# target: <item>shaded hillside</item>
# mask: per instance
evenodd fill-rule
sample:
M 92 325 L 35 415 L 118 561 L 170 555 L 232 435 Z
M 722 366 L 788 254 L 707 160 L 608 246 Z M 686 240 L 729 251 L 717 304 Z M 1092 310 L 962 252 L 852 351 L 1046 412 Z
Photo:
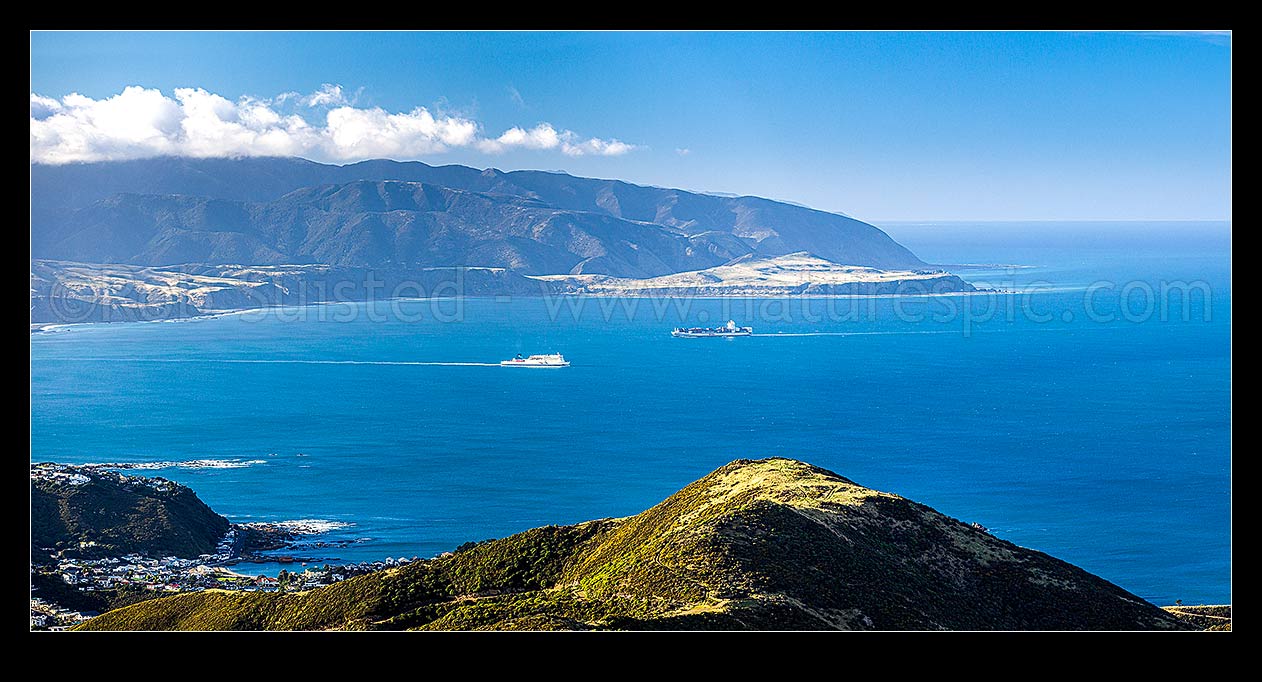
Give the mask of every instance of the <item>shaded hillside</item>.
M 925 264 L 879 229 L 848 217 L 755 197 L 727 197 L 537 171 L 485 171 L 459 166 L 432 167 L 418 162 L 371 161 L 345 166 L 329 166 L 297 159 L 164 159 L 32 167 L 32 254 L 34 258 L 156 265 L 192 262 L 259 264 L 321 263 L 362 266 L 459 265 L 510 267 L 536 274 L 595 273 L 639 278 L 710 267 L 742 255 L 775 256 L 804 250 L 838 263 L 884 268 L 916 268 Z
M 197 158 L 178 157 L 160 157 L 147 159 L 54 165 L 32 163 L 32 204 L 52 210 L 77 209 L 118 194 L 145 194 L 198 196 L 217 199 L 264 202 L 276 199 L 299 188 L 364 180 L 397 180 L 425 182 L 478 191 L 492 191 L 494 185 L 478 178 L 484 171 L 462 166 L 432 166 L 420 162 L 368 161 L 341 166 L 324 164 L 293 157 Z
M 124 476 L 111 472 L 63 465 L 33 464 L 31 468 L 31 528 L 33 557 L 64 550 L 78 556 L 116 556 L 133 552 L 154 556 L 194 557 L 213 551 L 230 526 L 228 520 L 213 511 L 190 489 L 165 479 Z
M 523 274 L 586 272 L 642 277 L 709 267 L 751 252 L 743 241 L 685 237 L 657 226 L 626 221 L 605 215 L 560 211 L 527 199 L 495 197 L 428 185 L 393 182 L 361 182 L 299 190 L 270 203 L 236 202 L 184 196 L 119 195 L 74 212 L 62 232 L 42 230 L 33 250 L 36 257 L 71 261 L 165 266 L 187 263 L 230 264 L 326 264 L 349 267 L 418 268 L 455 265 L 508 268 Z
M 734 461 L 633 518 L 537 529 L 477 545 L 440 558 L 362 576 L 300 594 L 244 594 L 213 591 L 168 597 L 109 612 L 82 625 L 84 629 L 693 629 L 1177 629 L 1188 627 L 1171 615 L 1103 579 L 1037 551 L 1021 548 L 904 498 L 863 488 L 833 473 L 797 461 L 780 459 Z

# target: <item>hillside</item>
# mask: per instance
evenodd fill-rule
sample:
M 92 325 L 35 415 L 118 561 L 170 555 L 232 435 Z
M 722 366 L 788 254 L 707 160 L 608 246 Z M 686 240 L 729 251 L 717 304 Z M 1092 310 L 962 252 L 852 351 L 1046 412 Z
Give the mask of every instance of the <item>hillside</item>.
M 1190 626 L 1115 585 L 1050 556 L 1014 545 L 899 496 L 867 489 L 831 472 L 795 460 L 777 459 L 735 461 L 700 479 L 649 510 L 632 517 L 534 529 L 507 538 L 480 543 L 439 558 L 357 577 L 326 587 L 295 594 L 204 592 L 173 596 L 115 610 L 82 624 L 82 629 L 700 629 L 1184 629 Z
M 371 161 L 345 166 L 324 165 L 298 159 L 163 159 L 32 167 L 32 257 L 39 259 L 143 265 L 202 263 L 259 265 L 319 263 L 348 266 L 395 267 L 464 265 L 515 268 L 527 274 L 593 273 L 629 277 L 648 277 L 715 266 L 745 254 L 768 258 L 804 250 L 837 263 L 880 268 L 918 268 L 925 264 L 878 228 L 849 217 L 755 197 L 727 197 L 539 171 L 485 171 L 459 166 L 434 167 L 418 162 Z
M 32 557 L 46 559 L 51 552 L 64 551 L 75 557 L 116 556 L 133 552 L 156 556 L 194 557 L 215 551 L 215 546 L 228 530 L 230 522 L 206 506 L 191 489 L 165 479 L 124 476 L 109 471 L 55 464 L 31 464 L 31 513 Z
M 30 273 L 31 323 L 141 321 L 187 317 L 211 312 L 281 305 L 303 305 L 333 301 L 338 302 L 434 295 L 539 295 L 552 292 L 553 285 L 502 269 L 484 268 L 419 268 L 406 271 L 315 265 L 252 266 L 191 264 L 159 267 L 32 260 Z
M 937 270 L 905 271 L 843 266 L 803 253 L 767 259 L 742 259 L 717 267 L 644 279 L 589 275 L 534 276 L 503 268 L 462 268 L 434 267 L 400 271 L 321 265 L 235 266 L 231 265 L 136 266 L 37 260 L 31 263 L 31 323 L 156 320 L 278 305 L 301 305 L 331 301 L 379 300 L 395 296 L 418 297 L 428 294 L 500 295 L 693 296 L 758 296 L 919 294 L 975 291 L 975 287 L 956 276 Z
M 919 294 L 976 291 L 975 287 L 956 276 L 940 270 L 883 270 L 858 266 L 839 265 L 803 251 L 773 258 L 759 259 L 744 257 L 720 266 L 641 279 L 612 277 L 604 275 L 553 275 L 536 277 L 563 293 L 618 296 L 729 296 L 752 297 L 806 295 L 836 296 L 853 295 Z
M 1198 629 L 1212 631 L 1228 631 L 1232 630 L 1231 621 L 1231 605 L 1192 605 L 1188 606 L 1178 605 L 1176 606 L 1167 606 L 1162 608 L 1184 622 Z

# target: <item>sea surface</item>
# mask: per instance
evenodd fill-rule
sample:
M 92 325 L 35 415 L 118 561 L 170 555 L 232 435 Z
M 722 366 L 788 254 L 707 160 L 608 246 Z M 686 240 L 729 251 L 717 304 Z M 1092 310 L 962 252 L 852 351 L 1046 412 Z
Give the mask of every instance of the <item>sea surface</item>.
M 981 522 L 999 537 L 1066 559 L 1158 604 L 1231 602 L 1231 349 L 1230 228 L 1226 223 L 902 223 L 880 225 L 924 259 L 1008 294 L 852 299 L 694 300 L 496 298 L 379 301 L 257 311 L 177 322 L 94 324 L 63 327 L 31 335 L 31 460 L 79 463 L 226 460 L 235 468 L 170 467 L 148 472 L 188 484 L 214 509 L 237 521 L 319 519 L 351 524 L 326 536 L 356 544 L 308 552 L 330 562 L 436 555 L 467 541 L 502 536 L 536 526 L 637 513 L 718 466 L 735 459 L 786 455 L 826 467 L 866 486 L 901 494 L 968 522 Z M 755 328 L 755 338 L 677 340 L 667 334 L 674 325 L 720 324 L 729 319 Z M 566 369 L 504 369 L 493 364 L 515 353 L 562 352 L 574 364 Z

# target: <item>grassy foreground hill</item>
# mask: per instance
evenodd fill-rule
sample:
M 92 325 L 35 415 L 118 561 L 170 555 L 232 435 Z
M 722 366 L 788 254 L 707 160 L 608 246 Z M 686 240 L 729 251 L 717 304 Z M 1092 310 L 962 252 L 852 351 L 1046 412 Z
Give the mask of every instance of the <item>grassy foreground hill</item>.
M 110 471 L 56 464 L 32 464 L 31 469 L 32 557 L 47 557 L 48 550 L 73 552 L 80 556 L 117 556 L 133 552 L 156 556 L 194 557 L 214 551 L 217 543 L 229 529 L 230 521 L 211 510 L 191 489 L 165 479 L 124 476 Z
M 1189 629 L 1181 620 L 1099 577 L 1043 553 L 1019 547 L 900 496 L 864 488 L 834 473 L 798 461 L 778 458 L 735 461 L 700 479 L 649 510 L 632 517 L 533 529 L 507 538 L 480 543 L 436 559 L 369 574 L 303 593 L 236 593 L 209 591 L 157 599 L 108 612 L 79 626 L 86 630 L 490 629 Z
M 1213 631 L 1231 631 L 1231 605 L 1177 605 L 1163 607 L 1163 609 L 1185 622 L 1199 629 Z

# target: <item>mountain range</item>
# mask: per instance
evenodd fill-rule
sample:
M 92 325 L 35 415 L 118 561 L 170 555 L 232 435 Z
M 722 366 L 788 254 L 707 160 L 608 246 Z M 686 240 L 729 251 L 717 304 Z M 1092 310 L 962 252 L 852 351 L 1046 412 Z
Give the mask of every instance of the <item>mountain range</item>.
M 599 274 L 623 277 L 651 277 L 718 266 L 742 256 L 765 258 L 803 251 L 836 263 L 886 269 L 920 269 L 926 264 L 875 226 L 844 216 L 751 196 L 728 197 L 538 171 L 505 171 L 378 160 L 337 167 L 294 158 L 195 159 L 160 158 L 117 162 L 31 166 L 32 233 L 31 252 L 33 259 L 158 266 L 190 263 L 264 265 L 317 263 L 342 266 L 403 268 L 459 265 L 508 268 L 523 274 Z

